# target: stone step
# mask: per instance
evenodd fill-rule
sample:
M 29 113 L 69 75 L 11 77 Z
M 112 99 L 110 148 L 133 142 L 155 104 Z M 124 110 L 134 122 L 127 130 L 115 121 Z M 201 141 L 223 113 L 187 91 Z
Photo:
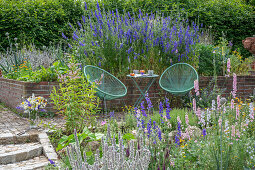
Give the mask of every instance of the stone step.
M 40 157 L 35 157 L 35 158 L 24 161 L 14 163 L 5 165 L 0 165 L 0 170 L 43 170 L 49 163 L 48 159 L 44 156 L 38 156 Z
M 19 162 L 37 157 L 43 154 L 43 149 L 42 145 L 38 142 L 35 143 L 30 143 L 18 144 L 0 145 L 0 165 L 3 164 L 8 164 L 12 163 Z

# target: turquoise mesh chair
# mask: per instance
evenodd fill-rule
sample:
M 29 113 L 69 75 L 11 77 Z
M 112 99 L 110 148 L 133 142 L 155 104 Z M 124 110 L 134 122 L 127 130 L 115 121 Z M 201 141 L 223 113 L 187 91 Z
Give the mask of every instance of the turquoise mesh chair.
M 163 73 L 160 78 L 159 83 L 160 87 L 165 90 L 175 95 L 184 95 L 194 88 L 194 81 L 197 80 L 198 80 L 198 75 L 196 71 L 191 65 L 184 63 L 177 63 L 167 68 Z
M 88 65 L 84 67 L 84 73 L 86 77 L 90 83 L 95 82 L 96 82 L 96 84 L 97 96 L 105 100 L 110 100 L 122 97 L 126 95 L 127 93 L 127 89 L 125 85 L 118 79 L 114 76 L 108 72 L 102 69 L 95 66 L 89 65 Z

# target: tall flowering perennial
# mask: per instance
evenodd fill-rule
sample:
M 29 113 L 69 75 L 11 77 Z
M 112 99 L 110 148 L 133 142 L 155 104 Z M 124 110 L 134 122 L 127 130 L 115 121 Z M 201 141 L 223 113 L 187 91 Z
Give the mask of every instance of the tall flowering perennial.
M 234 105 L 234 101 L 235 100 L 231 99 L 231 109 L 234 110 L 235 106 Z
M 193 22 L 190 27 L 181 19 L 174 19 L 170 17 L 164 17 L 158 14 L 144 14 L 140 11 L 139 17 L 133 16 L 128 12 L 120 16 L 118 10 L 114 11 L 107 11 L 99 7 L 94 10 L 85 10 L 86 15 L 82 17 L 82 23 L 78 23 L 78 28 L 70 27 L 73 31 L 72 37 L 63 36 L 65 40 L 70 43 L 70 47 L 78 54 L 83 63 L 96 65 L 100 65 L 105 69 L 115 71 L 132 69 L 131 67 L 142 64 L 145 62 L 149 63 L 149 60 L 139 60 L 148 58 L 153 51 L 155 54 L 155 61 L 165 65 L 169 65 L 171 57 L 174 63 L 182 61 L 189 61 L 189 56 L 193 55 L 193 50 L 194 46 L 199 40 L 199 35 L 200 27 Z M 90 59 L 88 62 L 88 56 Z M 119 63 L 123 63 L 120 66 Z
M 221 106 L 220 99 L 220 95 L 218 95 L 217 98 L 217 110 L 219 111 Z
M 225 129 L 224 130 L 225 134 L 229 134 L 229 121 L 227 120 L 225 120 Z
M 200 122 L 199 123 L 203 126 L 207 125 L 206 124 L 205 116 L 205 112 L 203 111 L 202 111 L 200 119 Z
M 214 105 L 216 105 L 215 100 L 212 100 L 212 106 L 211 110 L 214 111 L 216 110 L 216 106 Z
M 152 131 L 152 125 L 151 118 L 150 120 L 147 124 L 147 134 L 148 138 L 150 138 Z
M 141 104 L 141 111 L 144 117 L 148 117 L 147 116 L 144 105 L 144 101 L 142 101 Z
M 233 73 L 233 91 L 231 92 L 234 99 L 236 97 L 237 87 L 237 77 L 235 73 Z
M 237 121 L 240 115 L 239 107 L 237 105 L 236 108 L 236 119 Z
M 196 95 L 197 96 L 199 96 L 200 95 L 199 90 L 199 84 L 198 80 L 195 80 L 194 83 L 194 87 Z
M 145 98 L 147 102 L 148 107 L 147 105 L 148 112 L 149 110 L 150 112 L 153 107 L 152 103 L 149 97 L 149 94 L 147 93 L 145 94 Z
M 161 116 L 162 118 L 163 116 L 163 104 L 164 103 L 160 102 L 159 107 L 159 113 Z
M 226 77 L 229 77 L 230 74 L 231 62 L 230 58 L 228 58 L 227 63 L 227 72 Z
M 169 104 L 169 100 L 170 99 L 166 98 L 166 118 L 169 119 L 171 118 L 170 113 L 171 109 Z
M 254 119 L 254 108 L 253 103 L 250 103 L 249 106 L 249 116 L 252 123 Z
M 158 137 L 161 142 L 162 139 L 162 133 L 159 127 L 158 130 Z
M 234 137 L 235 137 L 235 125 L 232 125 L 231 136 Z
M 181 124 L 178 120 L 177 125 L 178 123 L 177 128 L 178 131 L 176 137 L 175 135 L 175 140 L 176 146 L 177 148 L 180 144 L 181 136 Z
M 209 125 L 211 122 L 211 112 L 208 108 L 207 111 L 207 116 L 206 114 L 207 118 L 207 127 L 211 126 Z
M 197 99 L 193 98 L 193 111 L 196 112 L 196 100 Z
M 136 109 L 135 113 L 136 112 L 135 116 L 137 121 L 137 126 L 139 129 L 140 130 L 142 125 L 141 122 L 141 118 L 140 113 L 141 113 L 139 109 Z
M 199 120 L 201 120 L 201 109 L 199 107 L 196 112 L 196 114 Z
M 189 127 L 189 118 L 187 112 L 185 115 L 185 122 Z

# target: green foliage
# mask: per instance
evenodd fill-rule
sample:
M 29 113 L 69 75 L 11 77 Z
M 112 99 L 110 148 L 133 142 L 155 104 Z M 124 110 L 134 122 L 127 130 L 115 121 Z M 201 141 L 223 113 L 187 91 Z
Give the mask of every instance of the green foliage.
M 238 51 L 233 51 L 231 56 L 230 54 L 231 66 L 231 73 L 236 73 L 238 75 L 247 75 L 249 70 L 250 70 L 250 64 L 253 62 L 254 58 L 254 57 L 243 58 Z
M 238 48 L 242 51 L 242 55 L 248 56 L 251 54 L 243 48 L 242 41 L 244 38 L 253 36 L 255 31 L 254 6 L 249 5 L 245 4 L 243 0 L 215 0 L 199 1 L 189 0 L 189 2 L 196 2 L 194 8 L 186 9 L 190 20 L 195 21 L 199 16 L 199 22 L 204 24 L 206 27 L 210 27 L 213 33 L 215 40 L 219 40 L 223 33 L 225 34 L 228 41 L 232 41 L 234 50 Z
M 65 116 L 66 120 L 66 129 L 67 133 L 72 133 L 75 128 L 78 132 L 82 131 L 88 122 L 90 114 L 96 113 L 99 102 L 99 100 L 96 96 L 95 84 L 90 84 L 83 75 L 80 69 L 76 67 L 76 62 L 72 56 L 69 65 L 70 70 L 68 74 L 60 77 L 60 81 L 63 81 L 59 85 L 59 89 L 54 88 L 50 96 L 54 104 L 56 109 Z
M 94 133 L 90 132 L 88 128 L 86 127 L 85 127 L 82 133 L 77 133 L 77 135 L 80 145 L 83 141 L 85 142 L 96 141 L 101 140 L 101 138 L 105 135 L 101 133 Z M 72 135 L 66 136 L 67 135 L 62 136 L 58 143 L 58 145 L 56 149 L 56 151 L 58 151 L 64 148 L 70 144 L 74 144 L 75 143 L 75 139 L 74 134 L 70 134 Z
M 31 64 L 25 60 L 23 64 L 17 65 L 13 65 L 11 68 L 12 71 L 5 74 L 4 75 L 5 78 L 13 79 L 22 81 L 26 81 L 40 83 L 38 82 L 46 81 L 50 82 L 57 81 L 58 75 L 57 73 L 61 74 L 61 75 L 66 73 L 69 68 L 67 66 L 63 66 L 60 61 L 58 61 L 54 62 L 52 66 L 48 68 L 46 68 L 43 66 L 42 66 L 36 70 L 34 71 L 32 71 Z
M 0 24 L 1 22 L 0 31 L 0 45 L 4 48 L 8 47 L 8 43 L 5 38 L 5 34 L 6 32 L 10 33 L 10 39 L 17 37 L 22 45 L 28 45 L 34 43 L 37 47 L 48 46 L 50 45 L 50 42 L 57 43 L 61 40 L 61 33 L 63 32 L 67 34 L 71 32 L 68 31 L 68 22 L 75 24 L 74 23 L 80 18 L 83 13 L 83 10 L 81 5 L 81 1 L 67 0 L 7 0 L 0 0 Z
M 192 126 L 198 126 L 197 121 L 197 117 L 194 117 L 194 116 L 193 112 L 188 110 L 188 109 L 184 108 L 186 109 L 172 109 L 170 113 L 171 118 L 169 122 L 171 124 L 171 128 L 168 130 L 176 130 L 177 126 L 177 124 L 176 120 L 179 115 L 181 121 L 184 122 L 185 122 L 185 115 L 187 114 L 189 118 L 189 124 Z M 159 115 L 158 111 L 155 111 L 153 115 L 151 117 L 152 122 L 155 121 L 158 123 L 156 124 L 161 124 L 162 120 L 162 118 L 160 114 Z M 166 115 L 165 109 L 163 115 L 164 116 Z
M 240 50 L 231 51 L 232 46 L 228 44 L 227 40 L 224 38 L 220 38 L 220 40 L 217 46 L 210 45 L 204 44 L 197 44 L 196 47 L 196 52 L 198 53 L 199 57 L 198 72 L 200 75 L 207 76 L 214 76 L 215 73 L 217 76 L 221 76 L 227 74 L 227 61 L 229 57 L 231 62 L 231 65 L 230 72 L 235 73 L 239 75 L 247 75 L 250 68 L 249 66 L 252 62 L 252 58 L 251 57 L 247 58 L 242 57 L 240 53 L 238 51 Z
M 198 75 L 209 76 L 213 76 L 214 74 L 214 69 L 216 69 L 216 74 L 218 75 L 222 75 L 222 68 L 223 66 L 222 59 L 221 55 L 217 54 L 213 54 L 214 48 L 214 46 L 212 45 L 201 44 L 197 44 L 197 50 L 199 54 Z M 214 61 L 215 59 L 215 63 Z
M 125 140 L 129 141 L 133 139 L 136 139 L 134 135 L 131 133 L 127 133 L 125 134 L 124 134 L 122 138 Z

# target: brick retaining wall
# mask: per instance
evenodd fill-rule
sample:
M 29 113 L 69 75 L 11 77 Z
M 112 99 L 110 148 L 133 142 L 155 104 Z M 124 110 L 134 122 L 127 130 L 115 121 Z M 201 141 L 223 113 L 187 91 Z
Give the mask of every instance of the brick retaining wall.
M 45 98 L 49 101 L 50 101 L 49 97 L 50 93 L 52 90 L 53 86 L 57 86 L 59 84 L 56 82 L 44 82 L 36 83 L 20 81 L 13 80 L 0 77 L 0 101 L 12 108 L 16 108 L 19 104 L 34 93 L 36 97 L 37 96 L 41 96 Z M 52 107 L 54 106 L 48 102 L 46 109 L 49 111 L 54 111 Z
M 49 96 L 53 86 L 57 86 L 59 84 L 56 82 L 45 82 L 35 83 L 12 80 L 0 77 L 0 101 L 4 103 L 8 106 L 14 108 L 25 99 L 30 96 L 31 96 L 33 92 L 36 96 L 41 96 L 45 98 L 50 101 Z M 126 105 L 133 105 L 136 101 L 140 94 L 138 89 L 134 85 L 131 79 L 126 78 L 121 81 L 127 86 L 128 92 L 126 96 L 122 98 L 113 100 L 111 101 L 107 101 L 107 108 L 120 108 Z M 237 97 L 247 98 L 252 95 L 254 95 L 255 83 L 255 76 L 237 76 Z M 158 78 L 151 87 L 149 91 L 149 95 L 152 101 L 152 103 L 156 103 L 159 99 L 165 96 L 166 92 L 161 89 L 158 83 Z M 217 84 L 219 88 L 225 89 L 223 96 L 228 96 L 232 89 L 232 77 L 227 78 L 222 76 L 218 78 Z M 200 77 L 199 83 L 201 88 L 206 88 L 213 77 Z M 137 84 L 143 89 L 146 85 L 148 81 L 148 78 L 144 78 Z M 51 104 L 49 102 L 46 109 L 50 111 L 54 111 Z

